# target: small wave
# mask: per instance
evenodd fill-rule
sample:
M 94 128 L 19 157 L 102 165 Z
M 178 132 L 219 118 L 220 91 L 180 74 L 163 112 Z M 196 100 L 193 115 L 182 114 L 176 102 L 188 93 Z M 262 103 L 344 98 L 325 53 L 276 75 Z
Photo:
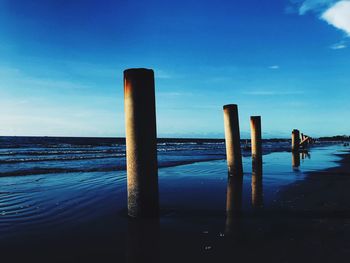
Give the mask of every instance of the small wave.
M 24 155 L 35 156 L 56 155 L 77 154 L 100 154 L 104 153 L 108 154 L 117 153 L 121 151 L 116 149 L 98 150 L 67 150 L 61 149 L 63 150 L 53 150 L 55 151 L 50 150 L 46 150 L 28 151 L 10 151 L 0 152 L 0 156 L 11 156 Z
M 45 174 L 72 173 L 78 173 L 101 172 L 106 172 L 121 171 L 126 170 L 126 164 L 125 159 L 124 161 L 107 165 L 85 168 L 86 167 L 68 168 L 60 168 L 62 167 L 54 168 L 46 168 L 36 167 L 27 169 L 23 169 L 12 171 L 4 172 L 0 172 L 0 177 L 22 176 L 35 175 Z M 183 165 L 190 164 L 198 162 L 204 162 L 208 161 L 221 160 L 225 158 L 224 156 L 216 155 L 210 155 L 203 158 L 198 158 L 178 160 L 161 160 L 157 163 L 159 168 L 163 168 Z
M 158 146 L 169 146 L 176 145 L 174 146 L 182 145 L 180 146 L 189 145 L 196 145 L 199 143 L 195 142 L 166 142 L 162 143 L 157 143 Z
M 98 156 L 100 155 L 90 156 L 68 156 L 56 158 L 24 158 L 4 159 L 0 160 L 0 164 L 25 163 L 32 162 L 46 162 L 65 161 L 71 161 L 88 160 L 101 159 L 112 158 L 125 157 L 125 154 L 112 154 L 110 155 L 106 155 Z
M 87 169 L 79 168 L 80 169 L 72 168 L 40 168 L 26 169 L 7 172 L 0 172 L 0 177 L 24 176 L 33 175 L 54 174 L 69 173 L 73 173 L 104 172 L 109 172 L 116 171 L 125 170 L 125 167 L 120 166 L 117 166 L 113 167 L 99 167 Z
M 184 148 L 180 148 L 174 147 L 176 148 L 158 148 L 157 151 L 160 152 L 167 152 L 180 151 L 184 152 L 203 151 L 209 151 L 225 149 L 223 148 L 215 148 L 197 147 L 193 147 L 185 149 Z M 206 152 L 205 154 L 207 154 Z

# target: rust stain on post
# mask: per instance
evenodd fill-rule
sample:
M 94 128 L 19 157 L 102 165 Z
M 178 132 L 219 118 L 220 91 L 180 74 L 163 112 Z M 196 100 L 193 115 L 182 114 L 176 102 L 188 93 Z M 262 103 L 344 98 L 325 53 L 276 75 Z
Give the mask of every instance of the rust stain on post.
M 153 217 L 159 215 L 158 171 L 157 166 L 156 119 L 154 74 L 153 70 L 140 68 L 138 69 L 129 69 L 124 71 L 124 94 L 125 110 L 126 132 L 127 173 L 128 197 L 128 214 L 132 217 Z
M 239 124 L 238 109 L 237 105 L 233 104 L 223 106 L 224 116 L 225 136 L 226 152 L 229 174 L 235 176 L 243 176 L 242 160 L 240 142 L 240 135 Z

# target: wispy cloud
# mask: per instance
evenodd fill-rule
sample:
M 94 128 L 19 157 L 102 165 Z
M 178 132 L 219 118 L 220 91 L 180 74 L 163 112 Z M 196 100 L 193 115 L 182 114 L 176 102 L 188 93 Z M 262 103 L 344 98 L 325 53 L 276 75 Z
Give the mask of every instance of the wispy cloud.
M 157 69 L 159 70 L 155 70 L 155 77 L 159 79 L 170 79 L 174 77 L 170 74 L 170 73 L 163 70 Z
M 280 68 L 280 66 L 278 65 L 271 65 L 273 66 L 269 66 L 268 68 L 274 70 L 276 70 Z
M 0 76 L 3 82 L 0 84 L 0 88 L 6 89 L 15 88 L 23 90 L 27 89 L 44 90 L 49 90 L 53 91 L 54 90 L 58 91 L 65 90 L 85 90 L 93 88 L 88 84 L 86 84 L 70 80 L 64 80 L 56 78 L 38 77 L 33 77 L 22 71 L 20 69 L 8 67 L 0 67 Z
M 344 42 L 340 42 L 335 44 L 330 46 L 331 49 L 336 50 L 343 49 L 347 47 L 347 46 Z
M 247 91 L 242 93 L 245 95 L 262 96 L 277 96 L 294 95 L 300 95 L 304 93 L 303 91 L 281 91 L 263 90 L 253 90 L 251 91 Z
M 295 0 L 291 2 L 293 2 L 299 5 L 299 14 L 302 15 L 306 14 L 308 12 L 315 12 L 319 13 L 322 12 L 327 9 L 339 0 L 315 0 L 295 1 Z
M 192 96 L 193 94 L 189 92 L 180 92 L 174 91 L 172 92 L 158 92 L 157 94 L 158 96 L 167 97 L 179 97 L 188 96 Z
M 45 89 L 49 89 L 64 90 L 62 89 L 71 90 L 85 90 L 91 88 L 87 85 L 85 85 L 78 83 L 77 83 L 70 81 L 56 80 L 52 79 L 38 78 L 25 78 L 27 79 L 23 79 L 23 82 L 33 87 Z

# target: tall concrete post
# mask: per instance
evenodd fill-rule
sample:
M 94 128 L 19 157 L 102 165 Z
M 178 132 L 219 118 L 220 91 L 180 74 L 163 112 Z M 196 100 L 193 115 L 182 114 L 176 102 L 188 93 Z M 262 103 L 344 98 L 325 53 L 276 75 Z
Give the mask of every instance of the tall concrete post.
M 157 166 L 156 118 L 155 101 L 155 91 L 154 74 L 153 70 L 139 68 L 137 69 L 129 69 L 124 71 L 124 91 L 125 109 L 126 131 L 127 176 L 128 194 L 128 214 L 132 217 L 155 217 L 159 215 L 158 171 Z
M 251 132 L 251 141 L 252 161 L 252 172 L 257 175 L 262 175 L 262 145 L 261 124 L 261 117 L 259 116 L 251 116 L 250 120 Z
M 295 129 L 292 132 L 292 151 L 299 151 L 300 143 L 300 134 L 299 130 Z
M 238 106 L 233 104 L 223 106 L 224 116 L 225 135 L 226 151 L 229 174 L 234 176 L 238 175 L 239 176 L 243 176 L 242 159 L 240 141 L 239 119 L 238 114 Z

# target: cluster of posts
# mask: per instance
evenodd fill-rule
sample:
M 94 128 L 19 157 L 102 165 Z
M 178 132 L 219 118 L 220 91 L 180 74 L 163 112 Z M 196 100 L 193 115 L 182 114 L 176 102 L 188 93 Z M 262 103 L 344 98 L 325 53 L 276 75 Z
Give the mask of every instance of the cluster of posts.
M 237 104 L 230 104 L 223 106 L 224 116 L 225 138 L 226 154 L 228 169 L 227 201 L 226 206 L 226 211 L 228 216 L 227 220 L 230 221 L 233 216 L 240 212 L 241 208 L 242 198 L 243 170 L 240 137 L 238 110 Z M 251 138 L 252 168 L 252 203 L 254 207 L 260 207 L 262 204 L 262 147 L 261 122 L 261 116 L 250 116 Z
M 309 136 L 305 135 L 298 130 L 296 129 L 295 128 L 292 132 L 292 151 L 295 152 L 299 151 L 300 149 L 304 149 L 309 145 L 313 143 L 313 139 Z
M 303 159 L 306 154 L 307 156 L 307 147 L 315 141 L 309 136 L 305 135 L 295 128 L 292 132 L 292 164 L 293 168 L 297 169 L 300 165 L 300 155 L 301 153 Z
M 153 70 L 140 68 L 130 69 L 124 71 L 124 85 L 126 133 L 127 172 L 128 198 L 128 213 L 130 217 L 155 217 L 159 216 L 159 202 L 158 179 L 157 154 L 156 116 L 155 105 L 155 91 L 154 74 Z M 223 106 L 224 116 L 225 139 L 228 171 L 227 210 L 229 214 L 240 207 L 242 193 L 243 172 L 239 125 L 238 108 L 236 104 L 231 104 Z M 253 116 L 250 118 L 251 134 L 252 168 L 252 203 L 258 206 L 262 189 L 262 151 L 261 116 Z M 299 152 L 299 149 L 311 143 L 312 139 L 305 135 L 300 136 L 299 130 L 293 130 L 292 141 L 292 152 Z

